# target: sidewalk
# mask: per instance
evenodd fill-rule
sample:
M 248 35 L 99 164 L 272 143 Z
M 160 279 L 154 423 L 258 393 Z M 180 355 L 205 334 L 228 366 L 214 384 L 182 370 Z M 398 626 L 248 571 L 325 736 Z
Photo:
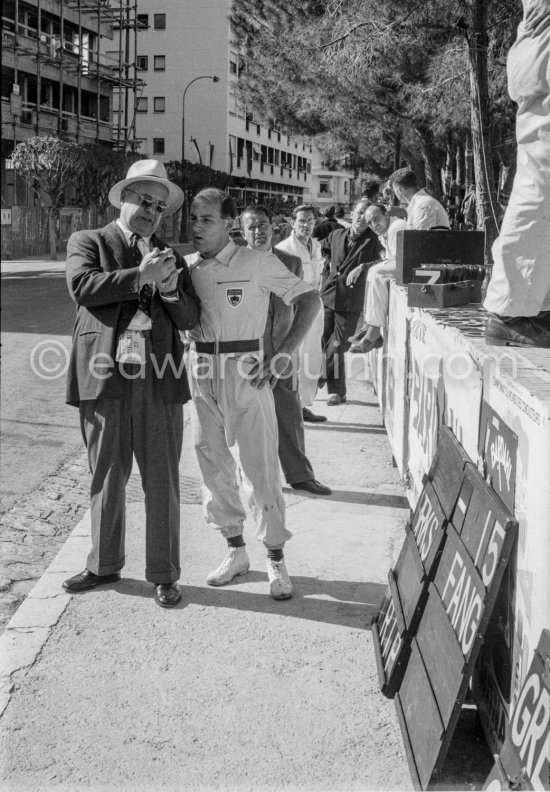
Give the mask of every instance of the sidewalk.
M 318 479 L 334 488 L 331 498 L 316 498 L 285 488 L 288 525 L 294 536 L 287 546 L 286 559 L 297 592 L 292 600 L 276 603 L 268 595 L 264 548 L 255 540 L 250 518 L 245 531 L 252 571 L 225 588 L 210 588 L 204 577 L 224 556 L 224 541 L 204 525 L 200 503 L 200 481 L 189 429 L 186 425 L 181 467 L 182 555 L 182 603 L 175 610 L 162 610 L 153 602 L 151 584 L 144 582 L 143 503 L 137 470 L 128 488 L 127 563 L 121 583 L 72 597 L 61 591 L 61 581 L 83 568 L 89 545 L 89 512 L 76 527 L 54 561 L 12 619 L 0 641 L 1 707 L 3 714 L 2 788 L 12 790 L 226 790 L 404 790 L 412 788 L 393 703 L 380 695 L 369 623 L 383 596 L 388 570 L 401 544 L 408 510 L 370 384 L 354 381 L 346 405 L 327 409 L 324 390 L 314 408 L 330 418 L 326 424 L 306 425 L 306 445 Z

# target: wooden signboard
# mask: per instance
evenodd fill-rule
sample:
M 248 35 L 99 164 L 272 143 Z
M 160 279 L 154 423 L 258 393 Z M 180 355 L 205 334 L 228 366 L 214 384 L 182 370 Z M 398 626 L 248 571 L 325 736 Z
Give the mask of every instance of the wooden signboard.
M 484 792 L 507 792 L 512 788 L 510 785 L 509 780 L 498 757 L 496 757 L 494 766 L 486 780 L 483 788 Z
M 462 706 L 470 678 L 517 532 L 517 524 L 474 467 L 467 464 L 457 501 L 463 496 L 465 506 L 454 510 L 459 518 L 459 525 L 448 524 L 441 556 L 433 582 L 429 584 L 427 601 L 411 644 L 410 658 L 399 690 L 394 697 L 413 781 L 417 789 L 426 789 L 434 774 L 442 767 Z
M 453 512 L 462 483 L 466 465 L 472 462 L 450 429 L 443 424 L 440 428 L 436 455 L 428 473 L 428 478 L 432 483 L 440 503 L 446 516 L 450 518 Z
M 530 668 L 512 712 L 509 729 L 500 754 L 500 761 L 514 789 L 547 790 L 550 786 L 550 630 L 543 631 Z
M 406 538 L 395 566 L 388 574 L 388 588 L 379 613 L 372 625 L 372 631 L 381 689 L 384 695 L 391 698 L 399 687 L 410 654 L 411 640 L 416 630 L 427 596 L 429 583 L 435 573 L 445 535 L 446 520 L 432 485 L 427 482 L 410 522 L 406 527 Z

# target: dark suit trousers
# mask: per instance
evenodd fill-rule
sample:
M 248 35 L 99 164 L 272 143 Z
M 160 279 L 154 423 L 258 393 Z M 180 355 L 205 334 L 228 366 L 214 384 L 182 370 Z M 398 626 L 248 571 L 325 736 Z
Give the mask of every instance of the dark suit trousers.
M 280 462 L 287 484 L 314 480 L 314 473 L 310 462 L 305 453 L 305 442 L 301 403 L 298 389 L 292 389 L 293 379 L 291 376 L 285 379 L 279 379 L 274 387 L 273 392 L 279 437 L 278 452 Z
M 125 396 L 121 399 L 103 399 L 80 402 L 81 428 L 87 448 L 92 479 L 90 492 L 92 533 L 92 549 L 87 560 L 87 568 L 95 574 L 105 575 L 121 570 L 125 562 L 125 488 L 132 470 L 133 454 L 136 458 L 145 495 L 146 579 L 155 584 L 170 584 L 180 578 L 179 540 L 180 528 L 179 469 L 183 432 L 183 408 L 181 403 L 165 404 L 162 398 L 161 384 L 151 376 L 149 363 L 144 378 L 124 379 Z M 141 370 L 136 366 L 125 366 L 125 371 L 133 377 Z
M 354 312 L 337 312 L 325 306 L 324 312 L 323 350 L 325 371 L 320 383 L 320 388 L 326 381 L 328 394 L 337 394 L 346 397 L 345 364 L 345 353 L 351 345 L 347 338 L 354 334 L 361 314 Z

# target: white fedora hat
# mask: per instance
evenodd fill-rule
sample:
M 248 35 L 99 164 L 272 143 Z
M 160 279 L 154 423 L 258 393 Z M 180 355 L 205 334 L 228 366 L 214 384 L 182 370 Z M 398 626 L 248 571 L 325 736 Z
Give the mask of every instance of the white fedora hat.
M 167 206 L 166 214 L 172 214 L 180 208 L 184 201 L 184 193 L 180 188 L 168 179 L 165 167 L 160 161 L 153 159 L 139 160 L 132 164 L 128 170 L 126 178 L 115 184 L 111 189 L 108 197 L 111 204 L 118 208 L 121 204 L 121 199 L 124 188 L 133 183 L 137 182 L 148 181 L 152 183 L 160 183 L 170 191 L 166 200 Z

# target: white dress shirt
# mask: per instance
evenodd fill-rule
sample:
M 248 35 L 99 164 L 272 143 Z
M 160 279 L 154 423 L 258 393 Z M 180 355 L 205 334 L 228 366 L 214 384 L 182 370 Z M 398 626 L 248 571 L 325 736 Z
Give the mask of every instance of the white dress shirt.
M 450 222 L 446 211 L 441 204 L 441 203 L 431 196 L 424 189 L 420 189 L 412 198 L 407 207 L 407 221 L 406 225 L 407 229 L 420 230 L 428 230 L 433 227 L 438 226 L 442 226 L 450 228 Z

